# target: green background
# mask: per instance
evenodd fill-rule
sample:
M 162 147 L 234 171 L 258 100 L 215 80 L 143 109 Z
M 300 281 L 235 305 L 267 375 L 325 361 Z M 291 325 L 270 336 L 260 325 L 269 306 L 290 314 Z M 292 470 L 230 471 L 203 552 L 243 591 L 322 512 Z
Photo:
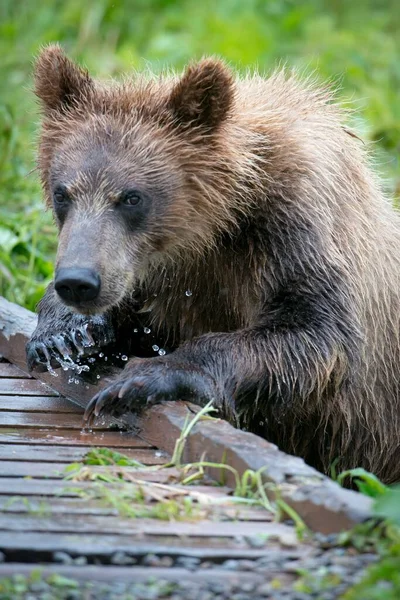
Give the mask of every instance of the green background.
M 208 54 L 223 56 L 233 66 L 242 71 L 254 66 L 266 73 L 280 63 L 295 67 L 302 73 L 314 72 L 321 81 L 328 79 L 339 89 L 339 95 L 355 109 L 351 124 L 363 139 L 371 141 L 377 168 L 383 176 L 388 193 L 395 201 L 400 195 L 400 0 L 367 2 L 362 0 L 307 0 L 303 2 L 291 0 L 121 0 L 70 1 L 0 0 L 0 293 L 33 309 L 51 277 L 55 246 L 55 231 L 50 214 L 44 213 L 35 165 L 35 148 L 38 119 L 37 107 L 31 90 L 32 62 L 41 45 L 58 40 L 71 56 L 84 64 L 98 77 L 117 76 L 134 68 L 160 70 L 168 65 L 181 69 L 189 59 Z

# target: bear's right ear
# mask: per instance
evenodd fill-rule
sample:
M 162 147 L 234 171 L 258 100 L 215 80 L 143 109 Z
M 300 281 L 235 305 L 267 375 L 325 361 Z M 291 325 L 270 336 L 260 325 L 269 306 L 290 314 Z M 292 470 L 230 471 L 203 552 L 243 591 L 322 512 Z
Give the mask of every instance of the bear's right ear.
M 210 58 L 202 60 L 196 64 L 189 65 L 181 78 L 174 86 L 169 99 L 168 106 L 172 113 L 176 125 L 184 128 L 197 127 L 207 132 L 214 130 L 227 118 L 234 96 L 234 79 L 227 67 L 219 59 Z
M 35 82 L 35 93 L 40 100 L 44 109 L 45 113 L 54 110 L 61 110 L 81 101 L 87 96 L 88 92 L 94 88 L 94 84 L 87 71 L 81 68 L 68 59 L 58 44 L 48 46 L 42 50 L 36 62 L 34 78 Z

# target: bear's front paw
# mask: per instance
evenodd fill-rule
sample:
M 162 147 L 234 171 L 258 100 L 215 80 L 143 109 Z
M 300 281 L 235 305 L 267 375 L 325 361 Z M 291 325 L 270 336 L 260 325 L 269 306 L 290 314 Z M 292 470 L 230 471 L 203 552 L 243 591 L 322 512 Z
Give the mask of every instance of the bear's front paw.
M 101 348 L 115 341 L 114 333 L 108 318 L 102 316 L 89 319 L 77 317 L 75 321 L 67 324 L 65 331 L 36 332 L 26 346 L 27 365 L 30 371 L 35 370 L 41 372 L 45 371 L 52 367 L 71 364 L 77 357 L 95 353 Z
M 89 404 L 84 414 L 84 426 L 90 426 L 97 417 L 107 415 L 117 417 L 129 412 L 139 412 L 144 408 L 165 400 L 189 400 L 202 406 L 213 400 L 217 407 L 219 403 L 217 385 L 213 378 L 202 369 L 191 363 L 175 362 L 170 356 L 165 358 L 132 359 L 127 365 L 119 378 L 107 388 L 96 395 Z

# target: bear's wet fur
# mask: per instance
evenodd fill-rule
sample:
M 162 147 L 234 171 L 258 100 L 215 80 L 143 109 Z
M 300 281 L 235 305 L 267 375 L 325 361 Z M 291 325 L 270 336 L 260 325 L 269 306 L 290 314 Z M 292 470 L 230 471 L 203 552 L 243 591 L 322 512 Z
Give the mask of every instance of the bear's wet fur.
M 98 344 L 114 337 L 128 344 L 132 357 L 116 382 L 93 400 L 86 415 L 89 420 L 100 414 L 134 412 L 163 399 L 187 399 L 203 404 L 212 399 L 227 418 L 275 443 L 284 451 L 302 456 L 309 463 L 327 472 L 335 460 L 337 470 L 363 466 L 387 482 L 400 480 L 400 342 L 400 234 L 399 217 L 385 197 L 368 160 L 366 148 L 344 125 L 346 115 L 334 102 L 330 90 L 279 70 L 267 79 L 259 75 L 237 76 L 221 61 L 212 57 L 190 65 L 181 76 L 135 75 L 121 83 L 99 83 L 69 60 L 57 45 L 44 48 L 36 63 L 35 82 L 43 113 L 39 165 L 47 204 L 53 209 L 60 233 L 55 282 L 40 303 L 38 328 L 27 348 L 31 367 L 40 366 L 46 352 L 55 353 L 54 334 L 77 336 L 81 326 L 95 333 Z M 56 280 L 78 268 L 96 275 L 100 284 L 98 295 L 88 301 L 65 290 Z M 162 357 L 150 348 L 154 344 L 169 351 Z M 104 320 L 104 332 L 95 330 Z

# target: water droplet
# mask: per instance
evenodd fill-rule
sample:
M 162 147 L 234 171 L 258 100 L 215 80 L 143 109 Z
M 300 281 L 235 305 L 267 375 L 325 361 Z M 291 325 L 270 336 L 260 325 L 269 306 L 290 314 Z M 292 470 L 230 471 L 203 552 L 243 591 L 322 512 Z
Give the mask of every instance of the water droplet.
M 158 354 L 161 356 L 164 356 L 166 354 L 166 350 L 161 348 L 161 349 L 158 350 Z
M 152 346 L 153 351 L 158 352 L 159 350 L 159 346 L 155 345 Z
M 188 297 L 192 296 L 192 291 L 190 290 L 186 290 L 185 295 Z
M 100 358 L 103 358 L 104 357 L 104 353 L 102 352 L 100 352 L 99 355 Z
M 151 331 L 151 329 L 147 327 L 144 327 L 143 329 L 144 333 L 149 334 Z
M 122 361 L 126 361 L 128 360 L 128 356 L 124 355 L 122 355 L 121 358 Z

